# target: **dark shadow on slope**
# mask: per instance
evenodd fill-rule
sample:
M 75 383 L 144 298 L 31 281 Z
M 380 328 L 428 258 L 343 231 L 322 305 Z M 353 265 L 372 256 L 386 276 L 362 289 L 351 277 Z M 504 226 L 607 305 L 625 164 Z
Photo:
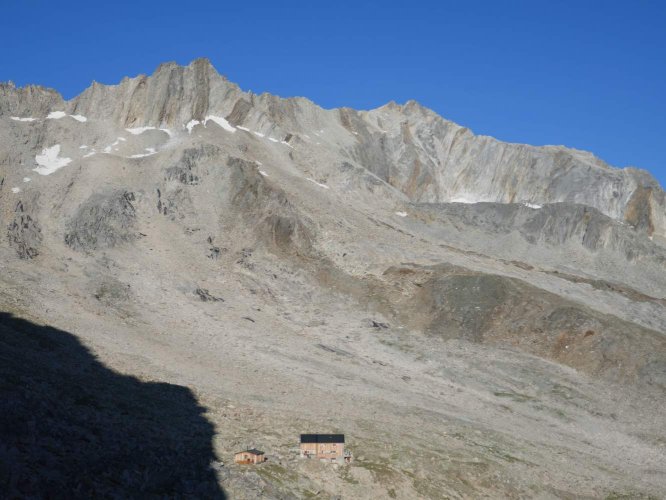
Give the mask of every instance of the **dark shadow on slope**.
M 216 458 L 212 448 L 213 426 L 203 415 L 204 410 L 188 388 L 164 383 L 144 383 L 133 377 L 119 374 L 102 365 L 72 334 L 50 327 L 37 325 L 0 311 L 0 497 L 75 498 L 226 498 L 209 463 Z

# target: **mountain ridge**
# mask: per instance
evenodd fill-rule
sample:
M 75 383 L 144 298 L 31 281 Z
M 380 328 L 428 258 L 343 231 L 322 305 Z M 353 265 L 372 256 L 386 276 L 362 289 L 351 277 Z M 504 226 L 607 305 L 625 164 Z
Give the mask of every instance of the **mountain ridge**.
M 537 204 L 565 201 L 590 205 L 615 219 L 624 221 L 661 241 L 666 241 L 666 201 L 663 189 L 649 172 L 631 167 L 615 168 L 591 153 L 562 146 L 535 146 L 517 143 L 506 143 L 485 135 L 476 135 L 469 129 L 448 120 L 413 100 L 401 105 L 390 102 L 374 110 L 359 111 L 348 108 L 323 109 L 305 97 L 280 98 L 267 93 L 257 94 L 245 92 L 216 71 L 209 60 L 201 58 L 184 67 L 174 63 L 162 63 L 151 76 L 143 75 L 124 79 L 116 85 L 93 84 L 77 96 L 67 101 L 47 90 L 34 87 L 19 89 L 5 85 L 4 94 L 18 93 L 14 110 L 0 109 L 0 114 L 36 114 L 61 110 L 99 120 L 112 120 L 122 127 L 151 127 L 183 129 L 191 121 L 203 122 L 208 115 L 222 116 L 234 126 L 249 127 L 262 133 L 279 135 L 280 140 L 295 134 L 301 135 L 319 127 L 333 128 L 333 136 L 328 145 L 375 174 L 417 202 L 485 201 L 505 203 L 522 202 Z M 37 108 L 33 110 L 19 109 L 22 101 L 35 101 L 35 94 L 39 96 Z

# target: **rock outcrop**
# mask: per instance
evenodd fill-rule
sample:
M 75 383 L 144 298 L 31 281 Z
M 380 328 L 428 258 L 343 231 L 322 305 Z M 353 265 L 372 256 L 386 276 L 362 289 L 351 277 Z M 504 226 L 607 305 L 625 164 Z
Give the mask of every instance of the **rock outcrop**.
M 132 203 L 135 199 L 133 193 L 123 190 L 115 190 L 107 192 L 94 194 L 80 206 L 75 215 L 68 221 L 64 241 L 72 249 L 84 251 L 91 251 L 113 247 L 123 243 L 130 242 L 138 237 L 134 230 L 135 218 L 135 209 Z

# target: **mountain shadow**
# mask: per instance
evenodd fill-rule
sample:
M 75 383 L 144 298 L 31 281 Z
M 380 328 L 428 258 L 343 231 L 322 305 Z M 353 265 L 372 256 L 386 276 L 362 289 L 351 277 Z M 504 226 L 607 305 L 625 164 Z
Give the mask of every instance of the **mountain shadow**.
M 213 426 L 203 415 L 205 408 L 201 407 L 190 390 L 184 387 L 165 383 L 148 383 L 117 373 L 106 367 L 70 333 L 17 318 L 8 313 L 0 312 L 0 498 L 226 498 L 210 465 L 216 458 L 212 448 Z

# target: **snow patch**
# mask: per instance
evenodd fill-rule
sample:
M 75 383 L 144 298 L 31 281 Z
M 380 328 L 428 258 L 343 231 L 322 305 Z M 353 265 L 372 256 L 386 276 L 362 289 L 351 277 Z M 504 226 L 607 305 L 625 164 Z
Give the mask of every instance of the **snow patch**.
M 83 158 L 87 158 L 92 156 L 96 154 L 96 150 L 95 152 L 94 150 L 84 155 Z
M 82 123 L 87 121 L 87 119 L 85 116 L 81 115 L 70 115 L 70 117 Z
M 474 204 L 478 203 L 478 200 L 471 199 L 464 196 L 460 196 L 450 200 L 449 203 L 459 203 L 470 204 Z
M 259 172 L 262 176 L 267 177 L 268 177 L 268 175 L 265 171 L 261 170 L 259 170 Z
M 156 130 L 156 127 L 148 126 L 144 127 L 128 128 L 124 129 L 131 134 L 134 135 L 139 135 L 149 130 Z
M 144 153 L 132 155 L 128 158 L 141 158 L 153 155 L 157 153 L 156 149 L 154 148 L 145 148 L 146 152 L 148 153 Z
M 47 117 L 47 119 L 59 119 L 63 118 L 68 115 L 65 112 L 61 111 L 54 111 L 56 112 L 51 112 Z
M 187 128 L 188 134 L 191 134 L 193 128 L 201 123 L 199 120 L 197 120 L 191 119 L 185 126 L 186 130 Z
M 119 149 L 115 147 L 121 143 L 119 142 L 124 142 L 127 140 L 126 139 L 122 137 L 118 137 L 115 142 L 105 147 L 103 151 L 105 153 L 110 154 L 112 150 L 118 151 L 117 150 Z
M 23 180 L 24 183 L 30 182 L 31 180 L 32 179 L 28 177 L 24 177 Z
M 61 145 L 57 144 L 49 148 L 45 148 L 40 155 L 36 155 L 35 159 L 38 165 L 41 165 L 32 170 L 41 175 L 49 175 L 72 162 L 71 158 L 65 158 L 59 157 Z
M 242 126 L 238 126 L 235 128 L 237 128 L 244 131 L 249 132 L 250 132 L 250 129 L 247 128 Z
M 523 205 L 529 208 L 534 209 L 538 209 L 542 208 L 542 205 L 535 204 L 527 202 L 526 201 Z
M 229 132 L 235 132 L 236 128 L 231 125 L 225 118 L 212 115 L 205 116 L 204 125 L 205 127 L 208 121 L 212 121 L 224 129 Z
M 403 211 L 396 211 L 395 214 L 401 217 L 406 217 L 407 215 L 407 213 Z
M 306 179 L 311 182 L 312 182 L 320 187 L 324 188 L 325 189 L 329 189 L 329 186 L 322 184 L 318 182 L 313 179 L 309 178 Z
M 266 135 L 260 132 L 254 131 L 253 133 L 257 136 L 262 138 Z
M 79 146 L 79 149 L 88 149 L 88 146 L 86 145 L 83 145 Z
M 170 138 L 173 137 L 173 132 L 169 129 L 164 128 L 160 128 L 159 130 L 167 134 Z
M 9 118 L 13 119 L 11 120 L 22 122 L 29 122 L 36 121 L 36 118 L 28 117 L 17 117 L 13 116 Z
M 272 137 L 268 137 L 268 140 L 272 141 L 270 142 L 275 142 L 275 143 L 279 142 L 279 140 Z
M 16 194 L 20 192 L 21 190 L 21 189 L 17 187 L 14 187 L 11 189 L 12 193 Z
M 292 146 L 287 142 L 283 140 L 281 141 L 280 142 L 280 143 L 287 146 L 288 147 L 293 149 L 293 146 Z

